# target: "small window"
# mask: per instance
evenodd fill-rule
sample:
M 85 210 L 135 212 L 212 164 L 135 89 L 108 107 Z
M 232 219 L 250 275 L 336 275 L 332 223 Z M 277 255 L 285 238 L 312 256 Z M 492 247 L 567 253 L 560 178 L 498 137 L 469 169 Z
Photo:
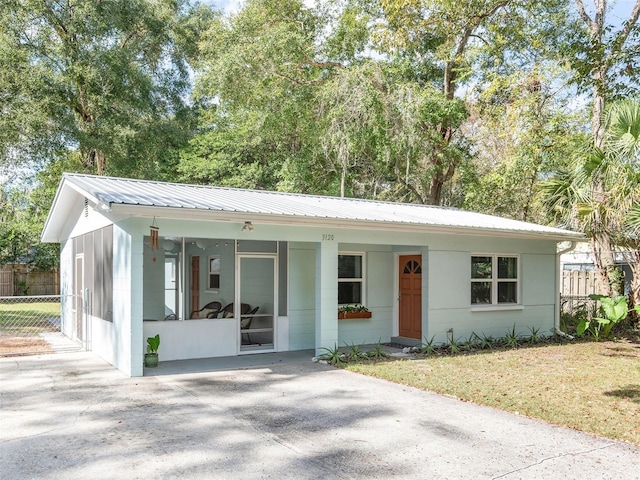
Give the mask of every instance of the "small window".
M 338 302 L 340 305 L 351 304 L 365 304 L 364 293 L 364 254 L 345 254 L 338 255 Z
M 518 304 L 518 256 L 484 255 L 477 255 L 471 257 L 471 305 L 483 305 Z
M 220 286 L 220 256 L 209 256 L 208 273 L 208 283 L 207 290 L 219 290 Z

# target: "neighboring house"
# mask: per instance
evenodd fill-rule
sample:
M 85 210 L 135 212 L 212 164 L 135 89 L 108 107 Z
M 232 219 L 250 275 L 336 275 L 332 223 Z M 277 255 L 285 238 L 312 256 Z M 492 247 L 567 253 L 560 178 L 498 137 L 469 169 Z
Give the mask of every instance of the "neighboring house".
M 160 361 L 279 351 L 331 348 L 342 345 L 396 341 L 412 344 L 435 336 L 436 341 L 468 337 L 472 332 L 501 336 L 513 327 L 525 334 L 530 326 L 551 332 L 559 315 L 559 242 L 581 240 L 583 235 L 563 230 L 449 208 L 419 205 L 202 186 L 69 174 L 64 174 L 42 234 L 43 242 L 61 242 L 61 278 L 64 334 L 82 340 L 86 347 L 131 376 L 143 375 L 143 356 L 146 337 L 161 334 Z M 338 319 L 338 307 L 344 304 L 364 304 L 371 312 L 370 318 Z
M 606 288 L 601 283 L 600 279 L 595 270 L 593 255 L 590 243 L 586 242 L 577 244 L 573 251 L 561 255 L 561 268 L 563 276 L 565 279 L 561 293 L 564 295 L 586 295 L 594 293 L 605 294 Z M 633 278 L 633 273 L 631 268 L 625 259 L 623 253 L 617 252 L 615 255 L 616 266 L 617 264 L 623 272 L 625 280 L 625 295 L 629 295 L 631 291 L 631 282 Z

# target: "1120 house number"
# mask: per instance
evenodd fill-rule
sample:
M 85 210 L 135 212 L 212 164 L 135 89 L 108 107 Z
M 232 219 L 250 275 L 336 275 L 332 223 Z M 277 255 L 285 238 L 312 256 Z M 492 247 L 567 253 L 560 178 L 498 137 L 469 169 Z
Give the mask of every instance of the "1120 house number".
M 334 241 L 334 234 L 322 234 L 322 240 L 325 241 Z

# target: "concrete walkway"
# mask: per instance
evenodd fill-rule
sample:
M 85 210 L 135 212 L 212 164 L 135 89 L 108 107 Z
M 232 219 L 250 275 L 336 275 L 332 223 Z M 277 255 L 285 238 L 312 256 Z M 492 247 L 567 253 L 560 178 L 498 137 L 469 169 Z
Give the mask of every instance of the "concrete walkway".
M 636 479 L 640 478 L 640 448 L 596 437 L 438 395 L 298 359 L 285 360 L 266 366 L 245 366 L 240 369 L 178 374 L 157 370 L 164 375 L 129 379 L 89 352 L 0 359 L 0 477 L 4 479 L 218 479 L 314 479 L 318 478 L 391 479 Z

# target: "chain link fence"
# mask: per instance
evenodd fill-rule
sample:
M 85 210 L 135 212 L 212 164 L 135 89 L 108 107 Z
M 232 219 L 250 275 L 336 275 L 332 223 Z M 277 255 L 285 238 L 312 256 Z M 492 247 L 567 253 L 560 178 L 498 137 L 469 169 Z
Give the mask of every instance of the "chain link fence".
M 48 295 L 46 296 L 22 296 L 0 297 L 0 356 L 9 356 L 42 353 L 50 353 L 54 351 L 48 338 L 52 333 L 61 333 L 61 310 L 60 295 Z

